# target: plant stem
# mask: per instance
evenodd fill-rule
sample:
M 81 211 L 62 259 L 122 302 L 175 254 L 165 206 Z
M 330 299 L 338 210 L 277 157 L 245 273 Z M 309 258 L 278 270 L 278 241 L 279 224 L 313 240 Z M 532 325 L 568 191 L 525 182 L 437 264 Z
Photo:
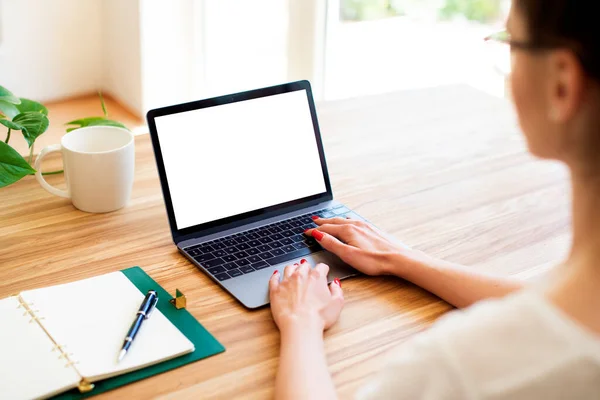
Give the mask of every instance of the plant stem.
M 108 113 L 105 104 L 103 96 L 101 91 L 99 89 L 98 93 L 101 103 L 102 110 L 105 118 L 108 118 Z
M 8 143 L 11 135 L 11 130 L 9 127 L 8 131 L 7 136 L 5 140 L 5 143 Z
M 30 148 L 30 151 L 28 161 L 29 165 L 30 163 L 31 165 L 33 158 L 34 145 L 33 142 Z
M 64 172 L 64 170 L 57 170 L 59 171 L 43 172 L 42 173 L 43 176 L 50 175 L 54 175 L 59 174 Z M 32 173 L 28 175 L 35 175 L 35 173 Z
M 42 175 L 54 175 L 59 174 L 64 172 L 64 170 L 58 170 L 60 171 L 44 172 L 43 171 Z
M 43 172 L 42 173 L 43 176 L 50 175 L 54 175 L 59 174 L 64 172 L 64 170 L 57 170 L 59 171 Z M 34 145 L 33 143 L 30 149 L 29 160 L 29 164 L 31 164 L 33 157 Z M 35 175 L 35 173 L 33 173 L 29 175 Z

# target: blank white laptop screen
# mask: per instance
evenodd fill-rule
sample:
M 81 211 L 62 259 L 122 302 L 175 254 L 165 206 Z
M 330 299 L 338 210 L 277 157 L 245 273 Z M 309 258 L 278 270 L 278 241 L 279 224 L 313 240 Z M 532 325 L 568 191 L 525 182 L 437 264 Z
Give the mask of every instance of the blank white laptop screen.
M 157 117 L 155 122 L 174 211 L 177 228 L 181 229 L 310 196 L 327 192 L 305 89 L 291 92 Z

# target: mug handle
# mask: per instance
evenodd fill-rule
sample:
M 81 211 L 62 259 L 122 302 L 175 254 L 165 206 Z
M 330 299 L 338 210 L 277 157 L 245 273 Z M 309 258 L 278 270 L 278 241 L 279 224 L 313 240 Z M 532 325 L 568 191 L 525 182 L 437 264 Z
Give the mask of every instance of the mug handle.
M 52 194 L 60 197 L 69 198 L 71 197 L 68 188 L 65 190 L 58 189 L 54 187 L 47 183 L 42 174 L 41 169 L 41 163 L 43 158 L 49 153 L 56 152 L 61 150 L 61 144 L 54 144 L 56 145 L 51 145 L 44 148 L 42 150 L 36 159 L 34 167 L 36 171 L 35 176 L 37 180 L 43 188 Z

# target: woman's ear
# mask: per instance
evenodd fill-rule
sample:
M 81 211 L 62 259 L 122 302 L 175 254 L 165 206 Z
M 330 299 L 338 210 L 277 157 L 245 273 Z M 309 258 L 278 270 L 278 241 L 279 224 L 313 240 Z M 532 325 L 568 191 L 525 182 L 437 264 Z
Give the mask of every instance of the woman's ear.
M 548 56 L 548 104 L 548 117 L 551 122 L 559 124 L 563 124 L 567 123 L 575 117 L 583 102 L 585 82 L 587 78 L 585 73 L 578 58 L 573 51 L 565 49 L 559 49 L 551 52 Z

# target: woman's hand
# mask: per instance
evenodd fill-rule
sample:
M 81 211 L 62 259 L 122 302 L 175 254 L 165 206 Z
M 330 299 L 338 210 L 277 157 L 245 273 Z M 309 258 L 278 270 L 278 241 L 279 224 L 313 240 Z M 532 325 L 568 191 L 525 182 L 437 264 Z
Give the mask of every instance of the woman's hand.
M 283 273 L 283 278 L 280 282 L 280 271 L 275 271 L 269 282 L 271 308 L 274 319 L 282 334 L 298 329 L 305 330 L 317 330 L 321 333 L 333 325 L 338 319 L 342 309 L 344 300 L 340 281 L 336 278 L 328 288 L 327 282 L 328 266 L 324 264 L 317 264 L 313 270 L 306 260 L 302 260 L 300 265 L 296 264 L 286 267 Z
M 287 266 L 283 272 L 275 271 L 269 282 L 271 306 L 273 317 L 281 332 L 279 365 L 276 377 L 275 399 L 336 399 L 336 392 L 326 363 L 323 335 L 323 330 L 329 328 L 338 320 L 343 304 L 343 294 L 339 280 L 335 279 L 328 288 L 327 283 L 328 265 L 318 263 L 313 270 L 305 259 L 299 265 Z
M 337 217 L 332 219 L 313 218 L 318 228 L 306 230 L 306 234 L 314 237 L 322 247 L 337 255 L 345 262 L 360 271 L 368 275 L 396 274 L 398 263 L 408 263 L 418 252 L 410 249 L 386 235 L 371 225 L 363 221 Z

